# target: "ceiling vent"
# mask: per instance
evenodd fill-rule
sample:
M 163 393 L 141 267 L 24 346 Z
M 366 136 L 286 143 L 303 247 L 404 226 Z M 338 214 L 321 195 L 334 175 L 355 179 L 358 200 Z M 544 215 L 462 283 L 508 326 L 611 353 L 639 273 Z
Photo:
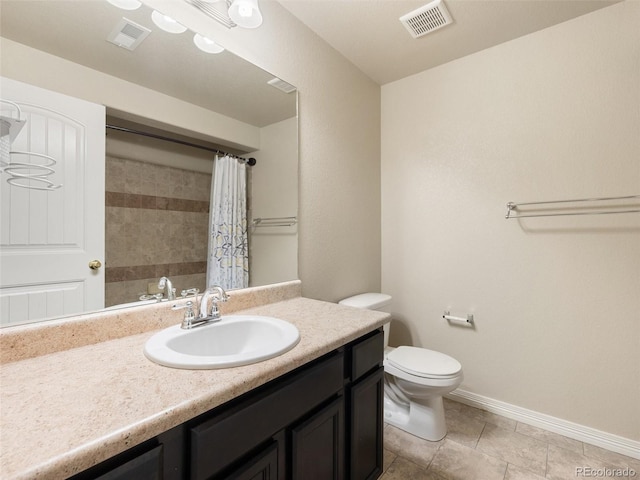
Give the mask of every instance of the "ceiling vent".
M 441 28 L 452 23 L 452 18 L 442 0 L 434 0 L 428 4 L 413 11 L 401 17 L 400 20 L 414 38 L 418 38 Z
M 296 87 L 276 77 L 272 78 L 274 79 L 268 81 L 267 83 L 272 86 L 286 93 L 291 93 L 296 91 Z
M 133 51 L 149 34 L 151 30 L 127 19 L 123 17 L 118 23 L 112 32 L 108 36 L 106 40 L 120 47 Z

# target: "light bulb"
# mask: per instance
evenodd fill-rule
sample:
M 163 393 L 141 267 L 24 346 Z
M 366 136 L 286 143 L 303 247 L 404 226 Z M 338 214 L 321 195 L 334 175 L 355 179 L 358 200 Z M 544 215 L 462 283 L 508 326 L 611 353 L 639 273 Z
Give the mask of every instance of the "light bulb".
M 137 0 L 107 0 L 109 3 L 119 8 L 126 10 L 135 10 L 141 6 L 141 2 Z
M 251 17 L 253 10 L 252 6 L 248 4 L 244 3 L 240 3 L 238 8 L 238 12 L 240 16 L 247 18 L 247 17 Z
M 244 28 L 258 28 L 262 23 L 263 19 L 258 4 L 258 0 L 234 0 L 229 8 L 228 13 L 231 20 L 237 25 Z
M 172 33 L 182 33 L 188 29 L 182 25 L 175 20 L 171 17 L 154 10 L 152 13 L 152 19 L 154 23 L 161 29 L 167 32 Z
M 215 54 L 223 52 L 225 49 L 212 40 L 197 33 L 196 33 L 193 40 L 195 45 L 204 52 L 209 53 Z

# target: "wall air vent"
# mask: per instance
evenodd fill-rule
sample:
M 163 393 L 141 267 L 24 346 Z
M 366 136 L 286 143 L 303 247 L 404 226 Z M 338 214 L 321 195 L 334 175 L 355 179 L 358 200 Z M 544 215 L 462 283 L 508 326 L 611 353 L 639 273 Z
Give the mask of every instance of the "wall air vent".
M 151 30 L 123 17 L 117 24 L 113 31 L 108 36 L 106 40 L 120 47 L 133 51 L 149 34 Z
M 268 81 L 267 83 L 272 86 L 286 93 L 291 93 L 296 91 L 296 87 L 276 77 L 272 78 L 274 79 Z
M 434 0 L 428 4 L 413 11 L 403 16 L 399 19 L 414 38 L 418 38 L 441 28 L 452 23 L 452 18 L 442 0 Z

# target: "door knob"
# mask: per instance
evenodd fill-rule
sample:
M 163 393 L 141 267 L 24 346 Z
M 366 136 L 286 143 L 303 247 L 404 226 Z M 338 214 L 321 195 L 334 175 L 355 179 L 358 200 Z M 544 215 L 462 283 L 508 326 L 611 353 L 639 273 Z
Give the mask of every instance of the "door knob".
M 100 261 L 98 260 L 91 260 L 88 265 L 90 269 L 95 270 L 99 269 L 102 265 Z

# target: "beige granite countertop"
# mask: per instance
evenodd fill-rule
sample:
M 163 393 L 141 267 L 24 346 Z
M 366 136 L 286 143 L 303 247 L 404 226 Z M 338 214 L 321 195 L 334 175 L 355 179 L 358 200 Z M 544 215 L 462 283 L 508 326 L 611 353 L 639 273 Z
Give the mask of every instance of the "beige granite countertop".
M 252 365 L 216 370 L 183 370 L 164 367 L 151 362 L 143 354 L 143 345 L 157 329 L 4 363 L 0 371 L 0 477 L 4 479 L 66 478 L 161 433 L 302 365 L 382 325 L 389 317 L 385 313 L 362 310 L 309 299 L 299 296 L 233 312 L 259 314 L 277 317 L 294 323 L 299 330 L 301 339 L 297 346 L 279 357 Z

